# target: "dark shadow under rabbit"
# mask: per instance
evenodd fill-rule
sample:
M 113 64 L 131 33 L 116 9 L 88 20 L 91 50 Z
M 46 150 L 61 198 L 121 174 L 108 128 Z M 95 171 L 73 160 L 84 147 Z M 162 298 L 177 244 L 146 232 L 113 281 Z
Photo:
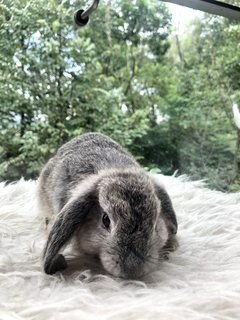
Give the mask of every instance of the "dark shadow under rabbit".
M 67 268 L 67 264 L 63 255 L 58 253 L 71 241 L 75 253 L 84 254 L 94 257 L 99 261 L 104 270 L 114 276 L 130 279 L 137 279 L 159 267 L 160 262 L 173 247 L 177 230 L 177 221 L 171 201 L 166 191 L 154 181 L 153 177 L 142 168 L 130 153 L 125 150 L 117 143 L 108 137 L 98 133 L 88 133 L 73 139 L 59 148 L 55 156 L 48 161 L 41 173 L 39 180 L 38 196 L 40 208 L 49 223 L 49 233 L 43 256 L 44 270 L 48 275 Z

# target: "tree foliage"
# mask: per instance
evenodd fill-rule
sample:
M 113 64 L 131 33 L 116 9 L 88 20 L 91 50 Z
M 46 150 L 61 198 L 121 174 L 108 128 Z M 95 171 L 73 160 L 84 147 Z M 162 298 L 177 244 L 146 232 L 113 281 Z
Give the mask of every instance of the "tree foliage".
M 60 145 L 75 136 L 88 131 L 97 131 L 108 134 L 130 150 L 142 164 L 150 169 L 159 167 L 164 174 L 171 174 L 175 171 L 190 174 L 195 178 L 208 178 L 210 186 L 223 190 L 239 190 L 239 131 L 234 125 L 231 109 L 233 102 L 240 104 L 240 73 L 239 25 L 221 18 L 214 18 L 206 15 L 204 19 L 192 21 L 183 35 L 179 36 L 171 29 L 171 17 L 165 4 L 156 0 L 138 0 L 134 1 L 120 0 L 101 2 L 88 27 L 81 29 L 75 27 L 72 20 L 73 13 L 77 9 L 70 0 L 20 0 L 3 0 L 0 5 L 0 179 L 35 178 L 43 164 L 51 157 Z
M 177 96 L 184 100 L 184 107 L 180 109 L 176 121 L 181 123 L 181 133 L 178 151 L 181 171 L 189 173 L 196 178 L 207 177 L 211 186 L 223 190 L 239 190 L 239 169 L 236 165 L 239 161 L 239 147 L 235 147 L 239 140 L 239 132 L 234 123 L 232 113 L 232 106 L 234 102 L 240 105 L 239 87 L 239 42 L 240 30 L 239 25 L 220 18 L 206 15 L 204 20 L 197 20 L 191 23 L 186 37 L 176 38 L 175 52 L 172 52 L 172 58 L 178 56 L 178 60 L 175 64 L 177 79 Z M 174 109 L 175 113 L 178 108 L 179 104 Z

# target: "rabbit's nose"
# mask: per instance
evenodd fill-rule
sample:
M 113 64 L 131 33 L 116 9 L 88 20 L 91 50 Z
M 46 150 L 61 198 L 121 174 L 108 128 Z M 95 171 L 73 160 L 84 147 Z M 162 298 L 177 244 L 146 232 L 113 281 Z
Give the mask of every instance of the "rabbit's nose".
M 142 259 L 141 259 L 132 252 L 130 252 L 123 260 L 123 265 L 122 267 L 124 275 L 124 278 L 131 279 L 139 279 L 143 274 L 143 268 L 144 264 Z

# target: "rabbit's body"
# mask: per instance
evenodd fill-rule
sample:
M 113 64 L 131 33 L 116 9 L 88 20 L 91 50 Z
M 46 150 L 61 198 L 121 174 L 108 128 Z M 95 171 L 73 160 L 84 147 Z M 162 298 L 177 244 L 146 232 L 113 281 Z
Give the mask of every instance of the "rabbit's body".
M 128 277 L 138 277 L 152 269 L 153 263 L 149 262 L 160 258 L 160 253 L 166 242 L 177 230 L 177 223 L 174 211 L 167 193 L 161 187 L 156 185 L 150 176 L 140 166 L 131 154 L 110 138 L 98 133 L 88 133 L 73 139 L 61 147 L 56 154 L 46 165 L 43 169 L 39 181 L 39 202 L 43 212 L 49 218 L 54 217 L 54 223 L 50 232 L 44 254 L 44 268 L 46 273 L 52 273 L 58 270 L 56 263 L 59 258 L 58 251 L 74 236 L 80 252 L 98 256 L 105 270 L 117 276 Z M 148 255 L 151 259 L 148 262 Z
M 101 134 L 92 133 L 82 135 L 71 140 L 67 143 L 60 147 L 56 155 L 47 163 L 42 172 L 40 178 L 40 197 L 43 198 L 41 202 L 44 208 L 45 214 L 49 217 L 53 214 L 57 214 L 71 197 L 71 193 L 78 184 L 90 175 L 96 174 L 100 171 L 106 169 L 139 167 L 139 165 L 133 157 L 113 140 Z

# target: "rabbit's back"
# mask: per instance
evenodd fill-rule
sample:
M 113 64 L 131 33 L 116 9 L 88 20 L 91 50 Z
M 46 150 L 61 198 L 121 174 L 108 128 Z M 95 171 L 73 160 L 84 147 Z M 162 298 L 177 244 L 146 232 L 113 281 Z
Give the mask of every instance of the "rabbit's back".
M 68 142 L 61 147 L 57 152 L 56 157 L 64 161 L 63 163 L 67 168 L 71 176 L 79 176 L 79 174 L 87 175 L 96 173 L 100 170 L 112 168 L 124 167 L 129 166 L 138 166 L 138 164 L 132 155 L 125 150 L 116 142 L 110 138 L 102 134 L 98 133 L 87 133 L 73 139 Z
M 110 138 L 102 134 L 98 133 L 87 133 L 82 135 L 81 135 L 74 138 L 69 141 L 60 147 L 57 152 L 57 155 L 61 156 L 65 156 L 72 153 L 76 154 L 76 150 L 83 152 L 81 153 L 87 152 L 88 149 L 92 149 L 95 147 L 106 148 L 110 148 L 118 150 L 122 152 L 123 148 L 116 142 Z

